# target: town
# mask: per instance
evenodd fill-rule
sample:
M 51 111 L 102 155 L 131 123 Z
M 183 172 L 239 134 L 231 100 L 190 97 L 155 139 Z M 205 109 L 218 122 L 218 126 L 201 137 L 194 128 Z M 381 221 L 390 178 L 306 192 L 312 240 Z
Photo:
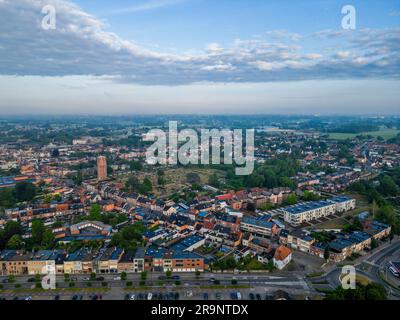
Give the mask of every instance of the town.
M 362 120 L 349 117 L 344 124 L 336 119 L 258 118 L 254 116 L 242 121 L 255 123 L 255 170 L 250 176 L 235 176 L 233 166 L 228 164 L 212 165 L 148 164 L 145 160 L 147 144 L 143 139 L 148 129 L 167 126 L 167 118 L 123 120 L 117 118 L 81 119 L 55 119 L 50 125 L 46 120 L 8 119 L 1 122 L 0 177 L 0 266 L 0 296 L 2 289 L 14 296 L 30 288 L 40 289 L 40 279 L 52 269 L 57 279 L 58 288 L 103 290 L 152 291 L 155 297 L 163 298 L 161 291 L 172 286 L 176 291 L 183 290 L 187 298 L 200 294 L 205 299 L 223 288 L 233 291 L 231 299 L 249 294 L 250 298 L 257 299 L 284 293 L 293 298 L 330 296 L 340 281 L 332 276 L 341 265 L 351 264 L 360 269 L 360 280 L 378 282 L 386 288 L 391 288 L 391 298 L 397 298 L 400 268 L 397 236 L 400 231 L 399 207 L 400 157 L 399 135 L 395 129 L 386 129 L 398 118 L 368 119 L 358 134 L 328 133 L 347 129 L 351 124 Z M 207 127 L 229 127 L 240 119 L 228 116 L 213 121 Z M 180 118 L 180 123 L 196 128 L 204 123 L 202 117 L 187 117 Z M 389 137 L 369 135 L 370 130 L 394 133 Z M 203 288 L 202 293 L 193 293 L 193 287 Z M 139 294 L 128 294 L 127 298 L 139 298 Z M 377 130 L 368 127 L 376 121 Z M 383 254 L 388 250 L 393 257 Z M 264 126 L 265 121 L 274 126 Z M 309 125 L 318 122 L 315 128 Z

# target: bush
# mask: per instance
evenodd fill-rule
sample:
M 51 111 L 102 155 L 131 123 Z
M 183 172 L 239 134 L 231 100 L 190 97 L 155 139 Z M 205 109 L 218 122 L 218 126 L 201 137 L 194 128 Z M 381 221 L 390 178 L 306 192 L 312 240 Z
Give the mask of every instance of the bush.
M 69 282 L 69 286 L 70 288 L 75 287 L 75 283 L 73 282 Z
M 15 288 L 21 288 L 21 284 L 17 283 L 16 285 L 15 283 Z
M 87 287 L 92 287 L 92 282 L 88 282 L 86 283 Z
M 175 280 L 175 285 L 179 286 L 180 284 L 181 286 L 181 281 L 177 280 L 176 282 Z
M 141 285 L 139 286 L 145 286 L 146 282 L 145 280 L 141 280 L 139 284 Z
M 232 279 L 231 282 L 232 285 L 236 285 L 238 283 L 236 279 Z
M 127 281 L 126 283 L 126 287 L 132 287 L 133 283 L 132 281 Z
M 102 286 L 105 287 L 107 287 L 107 282 L 102 282 Z

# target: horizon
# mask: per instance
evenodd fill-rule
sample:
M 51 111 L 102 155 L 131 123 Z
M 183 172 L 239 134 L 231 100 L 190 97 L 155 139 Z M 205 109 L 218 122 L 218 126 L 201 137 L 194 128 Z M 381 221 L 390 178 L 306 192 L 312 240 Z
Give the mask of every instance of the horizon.
M 400 2 L 396 0 L 381 1 L 375 0 L 353 0 L 354 16 L 349 10 L 345 1 L 323 0 L 294 3 L 290 1 L 262 1 L 158 0 L 117 0 L 112 3 L 83 0 L 22 0 L 16 1 L 0 0 L 0 33 L 2 40 L 0 47 L 0 114 L 118 114 L 213 114 L 299 114 L 398 114 L 400 95 Z M 47 4 L 54 9 L 54 17 L 45 9 Z

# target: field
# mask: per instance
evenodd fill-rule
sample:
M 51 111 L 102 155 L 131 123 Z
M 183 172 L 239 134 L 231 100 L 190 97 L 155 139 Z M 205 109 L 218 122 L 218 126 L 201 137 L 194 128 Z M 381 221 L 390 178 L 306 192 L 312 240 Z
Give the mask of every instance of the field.
M 378 131 L 365 132 L 359 133 L 330 133 L 329 136 L 330 139 L 341 140 L 350 139 L 355 137 L 359 135 L 369 135 L 375 137 L 376 137 L 380 136 L 386 140 L 395 137 L 400 131 L 400 130 L 386 128 Z

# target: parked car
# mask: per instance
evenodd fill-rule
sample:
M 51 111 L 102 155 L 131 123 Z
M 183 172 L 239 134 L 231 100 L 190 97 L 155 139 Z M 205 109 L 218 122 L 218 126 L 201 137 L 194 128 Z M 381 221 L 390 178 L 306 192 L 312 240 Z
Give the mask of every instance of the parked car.
M 135 294 L 132 294 L 129 299 L 130 300 L 135 300 L 136 297 Z
M 391 266 L 389 266 L 388 270 L 389 268 L 389 270 L 394 276 L 399 277 L 399 274 L 396 269 Z
M 150 293 L 148 293 L 147 298 L 147 300 L 152 300 L 153 295 L 150 291 Z
M 209 297 L 208 293 L 204 293 L 203 296 L 203 297 L 204 300 L 208 300 L 209 298 Z
M 54 298 L 54 300 L 60 300 L 60 295 L 55 295 Z

